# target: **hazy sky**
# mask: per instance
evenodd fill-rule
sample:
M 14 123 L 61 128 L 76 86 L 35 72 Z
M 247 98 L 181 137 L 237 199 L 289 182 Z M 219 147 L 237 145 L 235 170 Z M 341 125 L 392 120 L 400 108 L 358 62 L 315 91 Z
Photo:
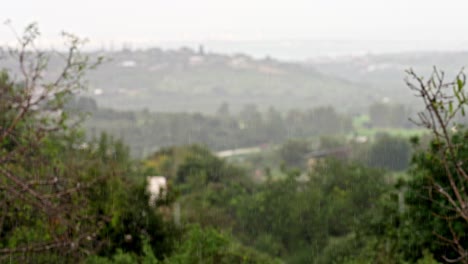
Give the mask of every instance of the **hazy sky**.
M 164 0 L 134 0 L 130 1 L 118 0 L 14 0 L 3 3 L 0 13 L 0 20 L 11 19 L 16 28 L 21 28 L 27 23 L 33 21 L 38 22 L 45 39 L 53 39 L 62 29 L 90 38 L 95 46 L 111 43 L 131 42 L 135 45 L 157 44 L 162 41 L 174 41 L 178 42 L 220 40 L 291 40 L 306 39 L 310 40 L 381 41 L 397 41 L 427 48 L 459 48 L 466 44 L 468 29 L 468 1 L 464 0 L 295 0 L 282 1 L 268 0 Z M 0 26 L 0 41 L 4 42 L 12 38 L 12 33 L 4 26 Z

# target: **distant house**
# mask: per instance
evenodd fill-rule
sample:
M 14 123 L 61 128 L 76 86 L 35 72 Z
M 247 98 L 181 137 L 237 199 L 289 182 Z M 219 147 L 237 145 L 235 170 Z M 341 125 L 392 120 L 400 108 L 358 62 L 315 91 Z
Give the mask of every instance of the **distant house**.
M 205 61 L 204 57 L 203 56 L 195 55 L 189 57 L 189 62 L 188 60 L 189 65 L 193 66 L 202 65 Z
M 250 58 L 244 55 L 236 55 L 230 60 L 229 65 L 231 68 L 238 69 L 248 69 L 252 67 L 251 63 Z
M 131 68 L 136 67 L 137 64 L 136 61 L 130 60 L 124 60 L 126 61 L 122 61 L 119 65 L 120 67 Z

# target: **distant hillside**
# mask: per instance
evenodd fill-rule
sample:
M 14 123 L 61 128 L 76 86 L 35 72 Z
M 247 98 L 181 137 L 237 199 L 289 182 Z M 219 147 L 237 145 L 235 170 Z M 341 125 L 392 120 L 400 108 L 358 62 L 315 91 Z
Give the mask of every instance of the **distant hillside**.
M 100 106 L 120 110 L 139 110 L 146 109 L 159 112 L 198 112 L 213 113 L 225 101 L 233 112 L 239 111 L 245 104 L 256 104 L 262 111 L 272 106 L 281 111 L 297 108 L 305 109 L 331 105 L 339 111 L 350 113 L 365 113 L 371 103 L 383 101 L 391 101 L 406 104 L 412 104 L 416 101 L 403 82 L 405 69 L 412 67 L 426 75 L 433 65 L 446 69 L 448 73 L 454 73 L 468 61 L 468 53 L 409 53 L 347 57 L 332 59 L 311 60 L 306 63 L 288 63 L 269 58 L 257 59 L 242 54 L 226 55 L 204 52 L 202 47 L 197 51 L 187 48 L 175 50 L 163 50 L 155 48 L 145 50 L 90 53 L 91 56 L 103 55 L 109 60 L 88 75 L 90 88 L 87 94 L 97 101 Z M 0 67 L 14 68 L 12 61 L 7 59 L 0 60 Z M 57 57 L 51 60 L 51 73 L 58 68 Z
M 310 67 L 299 64 L 287 63 L 268 58 L 259 60 L 240 54 L 232 56 L 202 52 L 203 50 L 196 51 L 186 48 L 176 50 L 168 50 L 154 49 L 134 51 L 101 52 L 90 53 L 91 56 L 105 56 L 108 60 L 95 71 L 88 74 L 89 84 L 88 96 L 93 97 L 101 106 L 121 110 L 138 110 L 145 109 L 161 112 L 207 112 L 212 113 L 224 102 L 228 103 L 232 111 L 237 111 L 247 104 L 257 104 L 261 110 L 272 106 L 280 110 L 288 110 L 294 108 L 304 109 L 331 105 L 341 112 L 359 108 L 365 109 L 369 102 L 380 98 L 369 86 L 357 85 L 343 79 L 327 76 Z M 7 58 L 0 61 L 0 67 L 15 69 L 14 60 Z M 51 59 L 50 74 L 59 69 L 58 55 Z
M 375 91 L 391 101 L 407 104 L 414 104 L 417 100 L 406 86 L 404 81 L 405 75 L 405 70 L 412 68 L 418 73 L 425 76 L 431 73 L 434 66 L 446 72 L 448 78 L 452 77 L 461 70 L 460 69 L 468 64 L 468 52 L 409 52 L 405 53 L 398 53 L 392 54 L 353 56 L 333 58 L 323 58 L 310 60 L 306 63 L 323 74 L 344 79 L 354 83 L 362 83 L 371 87 Z
M 292 108 L 305 108 L 332 105 L 343 111 L 363 105 L 377 97 L 368 87 L 355 85 L 350 82 L 323 75 L 312 68 L 296 64 L 284 63 L 271 59 L 255 60 L 245 55 L 228 56 L 217 54 L 206 54 L 202 51 L 195 51 L 186 48 L 175 51 L 166 51 L 155 49 L 140 51 L 124 51 L 103 54 L 112 59 L 90 75 L 91 93 L 101 106 L 119 109 L 138 109 L 147 108 L 154 111 L 191 111 L 214 112 L 222 102 L 227 102 L 234 111 L 239 110 L 243 105 L 252 103 L 264 108 L 271 106 L 284 110 Z

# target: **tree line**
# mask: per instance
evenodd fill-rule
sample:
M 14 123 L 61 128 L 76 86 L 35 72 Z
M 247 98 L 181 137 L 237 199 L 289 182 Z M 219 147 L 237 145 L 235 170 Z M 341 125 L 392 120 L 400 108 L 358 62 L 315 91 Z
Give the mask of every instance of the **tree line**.
M 91 115 L 84 125 L 89 135 L 98 135 L 102 132 L 107 131 L 116 137 L 124 139 L 131 147 L 132 153 L 137 157 L 142 157 L 164 147 L 198 143 L 205 145 L 215 151 L 255 146 L 266 144 L 278 144 L 289 138 L 299 138 L 316 137 L 322 135 L 335 135 L 349 133 L 352 129 L 352 119 L 346 115 L 338 113 L 331 107 L 323 107 L 307 110 L 292 110 L 285 114 L 283 114 L 271 106 L 266 112 L 260 112 L 256 106 L 252 104 L 246 105 L 238 114 L 230 113 L 228 104 L 222 104 L 215 115 L 207 115 L 199 113 L 153 113 L 146 111 L 131 111 L 123 112 L 107 109 L 98 108 L 93 99 L 80 97 L 73 100 L 68 106 L 69 112 L 86 112 Z

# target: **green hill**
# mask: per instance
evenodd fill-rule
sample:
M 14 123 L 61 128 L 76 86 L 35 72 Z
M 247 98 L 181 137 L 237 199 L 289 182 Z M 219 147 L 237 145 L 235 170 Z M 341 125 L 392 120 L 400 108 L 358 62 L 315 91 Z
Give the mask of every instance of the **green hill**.
M 187 49 L 182 49 L 175 51 L 165 51 L 157 49 L 140 51 L 122 51 L 103 54 L 112 59 L 101 66 L 89 76 L 91 87 L 90 92 L 101 106 L 119 109 L 138 109 L 147 108 L 154 111 L 192 111 L 213 112 L 223 102 L 227 102 L 235 112 L 246 104 L 256 104 L 263 108 L 274 106 L 281 110 L 293 108 L 308 108 L 320 106 L 332 105 L 342 111 L 364 106 L 377 97 L 368 87 L 354 84 L 345 80 L 327 76 L 320 73 L 312 67 L 296 64 L 280 62 L 273 59 L 256 60 L 244 55 L 232 55 L 206 54 Z

